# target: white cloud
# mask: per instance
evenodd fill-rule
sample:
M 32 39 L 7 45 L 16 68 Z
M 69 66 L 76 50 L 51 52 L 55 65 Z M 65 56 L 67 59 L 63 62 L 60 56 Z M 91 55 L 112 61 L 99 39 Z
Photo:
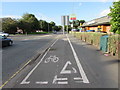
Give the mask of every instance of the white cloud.
M 59 24 L 59 19 L 60 18 L 56 17 L 53 18 L 41 13 L 37 13 L 39 14 L 34 14 L 39 21 L 41 19 L 46 21 L 49 22 L 53 21 L 57 24 Z
M 33 14 L 37 17 L 36 18 L 40 20 L 40 19 L 48 21 L 53 21 L 53 18 L 47 16 L 41 13 L 37 14 Z
M 115 0 L 1 0 L 4 2 L 101 2 L 105 1 L 109 2 L 113 2 Z
M 79 3 L 79 6 L 83 5 L 81 4 L 83 3 Z
M 46 21 L 49 22 L 53 21 L 57 24 L 60 24 L 60 19 L 59 21 L 60 17 L 58 17 L 52 18 L 48 16 L 41 13 L 37 14 L 34 13 L 34 14 L 39 21 L 41 19 Z M 18 19 L 22 18 L 22 16 L 12 15 L 3 15 L 5 16 L 0 15 L 0 18 L 6 18 L 10 17 L 13 18 Z
M 110 0 L 101 0 L 101 2 L 108 2 Z
M 99 15 L 100 17 L 105 16 L 110 13 L 110 9 L 106 9 L 102 11 Z
M 120 0 L 113 0 L 116 2 L 120 1 Z
M 1 18 L 5 18 L 9 17 L 17 19 L 21 18 L 21 16 L 13 15 L 6 15 L 4 16 L 0 16 Z

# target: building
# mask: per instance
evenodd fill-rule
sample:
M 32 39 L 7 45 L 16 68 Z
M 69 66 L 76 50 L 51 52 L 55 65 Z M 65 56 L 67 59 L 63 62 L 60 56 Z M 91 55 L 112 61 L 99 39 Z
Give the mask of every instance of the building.
M 111 25 L 110 26 L 110 21 L 111 17 L 107 16 L 105 16 L 100 18 L 99 18 L 86 22 L 81 26 L 83 31 L 90 30 L 95 30 L 95 32 L 105 32 L 110 33 Z

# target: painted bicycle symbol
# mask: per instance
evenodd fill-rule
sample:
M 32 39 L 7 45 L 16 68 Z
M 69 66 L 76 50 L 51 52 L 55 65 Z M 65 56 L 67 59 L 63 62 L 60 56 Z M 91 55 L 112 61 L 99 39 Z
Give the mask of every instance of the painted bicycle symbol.
M 55 63 L 59 61 L 59 59 L 60 58 L 56 57 L 56 55 L 52 56 L 51 56 L 45 59 L 45 63 L 47 63 L 51 61 Z

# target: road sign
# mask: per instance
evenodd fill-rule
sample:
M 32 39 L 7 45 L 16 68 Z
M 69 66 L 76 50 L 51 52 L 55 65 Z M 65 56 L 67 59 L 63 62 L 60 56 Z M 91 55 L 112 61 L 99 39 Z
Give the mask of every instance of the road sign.
M 69 16 L 67 15 L 63 16 L 61 18 L 61 24 L 64 25 L 69 25 Z
M 70 16 L 70 20 L 76 20 L 76 14 L 71 14 Z

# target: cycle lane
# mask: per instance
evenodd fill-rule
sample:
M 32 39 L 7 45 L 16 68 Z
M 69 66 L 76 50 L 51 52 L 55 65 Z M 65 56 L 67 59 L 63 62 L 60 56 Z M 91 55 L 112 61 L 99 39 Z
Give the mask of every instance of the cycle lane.
M 80 65 L 80 63 L 75 60 L 77 57 L 76 52 L 75 54 L 75 50 L 73 54 L 73 50 L 71 49 L 74 49 L 71 45 L 69 38 L 65 37 L 67 36 L 63 36 L 57 40 L 56 41 L 53 45 L 43 56 L 40 61 L 40 64 L 36 65 L 21 82 L 15 85 L 15 88 L 71 88 L 69 87 L 73 88 L 76 87 L 80 88 L 80 84 L 85 84 L 85 85 L 89 83 L 89 81 L 86 81 L 87 77 L 85 74 L 85 73 Z M 79 63 L 79 66 L 78 64 Z

